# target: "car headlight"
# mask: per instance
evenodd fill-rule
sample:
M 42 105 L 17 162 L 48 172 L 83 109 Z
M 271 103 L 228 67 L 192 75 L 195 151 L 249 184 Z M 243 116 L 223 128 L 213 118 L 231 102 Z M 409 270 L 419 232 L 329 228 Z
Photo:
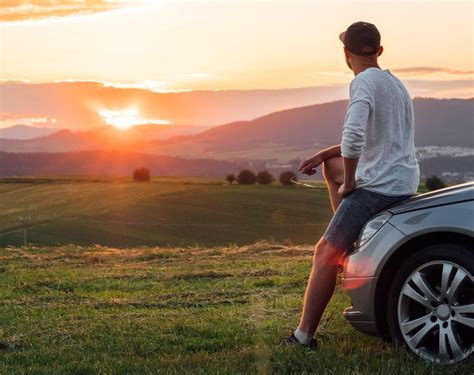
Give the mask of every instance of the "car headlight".
M 385 212 L 376 216 L 367 222 L 362 229 L 359 236 L 358 240 L 354 243 L 354 248 L 359 248 L 368 242 L 377 232 L 393 215 L 389 212 Z

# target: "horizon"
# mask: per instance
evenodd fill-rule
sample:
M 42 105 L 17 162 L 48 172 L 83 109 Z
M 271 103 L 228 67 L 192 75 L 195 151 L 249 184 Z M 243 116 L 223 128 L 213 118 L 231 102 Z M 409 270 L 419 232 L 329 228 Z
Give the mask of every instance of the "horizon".
M 156 126 L 159 127 L 180 127 L 193 126 L 197 128 L 202 128 L 199 133 L 213 128 L 230 125 L 236 122 L 251 122 L 273 114 L 308 107 L 329 104 L 349 100 L 347 98 L 343 99 L 337 99 L 289 108 L 279 110 L 262 114 L 262 115 L 246 120 L 237 119 L 232 121 L 214 125 L 207 126 L 189 125 L 178 123 L 161 122 L 162 120 L 151 121 L 149 122 L 128 124 L 124 127 L 107 121 L 105 115 L 100 115 L 105 119 L 105 123 L 94 127 L 81 128 L 67 127 L 55 127 L 56 119 L 45 119 L 45 121 L 35 122 L 18 123 L 14 120 L 10 119 L 4 120 L 0 115 L 0 130 L 12 129 L 18 127 L 45 129 L 49 129 L 59 131 L 67 130 L 74 133 L 96 131 L 102 129 L 111 129 L 122 132 L 130 131 L 142 127 Z M 474 100 L 474 96 L 463 98 L 453 97 L 447 98 L 443 98 L 424 96 L 411 97 L 413 101 L 420 100 L 466 100 L 464 101 Z M 198 91 L 207 92 L 212 90 L 195 90 Z M 236 90 L 239 91 L 256 91 L 254 90 Z M 237 91 L 235 90 L 218 90 L 221 91 Z

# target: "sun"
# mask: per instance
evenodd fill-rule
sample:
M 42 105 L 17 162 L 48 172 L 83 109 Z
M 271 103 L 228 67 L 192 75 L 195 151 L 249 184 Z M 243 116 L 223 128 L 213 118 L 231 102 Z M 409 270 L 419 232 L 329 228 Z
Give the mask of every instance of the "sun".
M 110 110 L 104 109 L 99 111 L 99 115 L 104 119 L 107 124 L 111 125 L 120 130 L 126 130 L 136 125 L 152 124 L 161 125 L 169 125 L 172 123 L 168 120 L 156 119 L 148 119 L 141 116 L 139 110 L 135 109 L 115 110 Z

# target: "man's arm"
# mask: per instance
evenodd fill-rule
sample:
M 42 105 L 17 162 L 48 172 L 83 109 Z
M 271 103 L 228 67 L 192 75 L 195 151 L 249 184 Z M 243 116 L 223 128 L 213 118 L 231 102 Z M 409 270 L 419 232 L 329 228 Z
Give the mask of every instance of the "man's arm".
M 339 144 L 337 145 L 331 146 L 325 149 L 318 151 L 316 155 L 319 155 L 320 159 L 323 161 L 333 157 L 341 156 L 341 145 Z
M 338 190 L 338 194 L 343 197 L 348 195 L 354 190 L 356 186 L 356 182 L 355 175 L 359 159 L 357 158 L 349 158 L 343 157 L 344 175 L 344 181 Z
M 365 79 L 359 78 L 351 82 L 350 99 L 349 104 L 344 123 L 341 145 L 341 154 L 343 157 L 352 159 L 359 158 L 362 152 L 365 142 L 365 133 L 367 122 L 370 112 L 373 107 L 374 97 L 374 90 L 370 84 Z
M 359 158 L 362 152 L 365 142 L 365 131 L 369 115 L 373 105 L 374 90 L 370 84 L 362 79 L 357 79 L 351 85 L 351 92 L 349 105 L 344 124 L 341 145 L 341 154 L 343 158 L 344 172 L 344 182 L 341 186 L 338 192 L 343 197 L 349 194 L 354 190 L 356 186 L 355 175 Z

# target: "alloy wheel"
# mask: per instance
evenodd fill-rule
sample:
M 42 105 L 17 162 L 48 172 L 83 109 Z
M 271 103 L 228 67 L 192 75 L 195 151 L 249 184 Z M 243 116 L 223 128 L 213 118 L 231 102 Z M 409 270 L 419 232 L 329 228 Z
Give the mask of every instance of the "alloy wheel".
M 443 363 L 452 363 L 460 361 L 468 357 L 474 351 L 474 277 L 462 267 L 452 262 L 446 261 L 435 261 L 424 264 L 411 273 L 402 286 L 398 300 L 398 324 L 402 335 L 409 348 L 417 355 L 432 362 Z

